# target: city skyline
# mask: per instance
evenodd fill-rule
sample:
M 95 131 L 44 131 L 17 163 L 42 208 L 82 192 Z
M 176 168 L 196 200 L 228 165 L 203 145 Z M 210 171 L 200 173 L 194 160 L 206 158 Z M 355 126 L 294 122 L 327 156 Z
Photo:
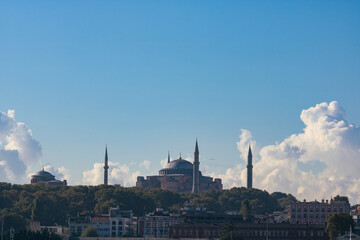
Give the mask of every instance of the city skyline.
M 135 185 L 136 177 L 156 174 L 167 161 L 168 150 L 174 160 L 181 151 L 183 158 L 192 161 L 194 140 L 199 139 L 201 171 L 206 175 L 223 178 L 224 188 L 246 185 L 247 148 L 251 142 L 253 158 L 253 188 L 292 193 L 299 199 L 327 199 L 338 194 L 349 196 L 352 203 L 360 201 L 359 189 L 360 151 L 359 108 L 360 66 L 360 3 L 356 1 L 298 2 L 237 1 L 221 2 L 136 2 L 130 1 L 101 3 L 94 1 L 70 3 L 57 2 L 33 4 L 21 1 L 17 3 L 0 2 L 0 88 L 0 181 L 15 183 L 29 183 L 31 175 L 44 167 L 59 179 L 67 179 L 69 185 L 88 184 L 100 184 L 104 182 L 104 148 L 108 146 L 109 184 Z

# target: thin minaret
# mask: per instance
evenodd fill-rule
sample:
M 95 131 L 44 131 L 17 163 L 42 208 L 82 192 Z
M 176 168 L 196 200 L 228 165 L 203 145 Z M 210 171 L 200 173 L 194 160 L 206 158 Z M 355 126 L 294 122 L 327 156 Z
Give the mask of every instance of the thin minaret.
M 167 163 L 170 163 L 170 152 L 168 150 L 168 159 Z
M 108 168 L 109 170 L 108 161 L 107 146 L 106 144 L 105 155 L 105 159 L 104 174 L 104 185 L 108 185 Z
M 197 138 L 196 140 L 195 150 L 194 154 L 193 171 L 193 184 L 192 193 L 199 194 L 199 163 L 200 165 L 199 158 L 199 152 Z
M 247 188 L 252 188 L 252 171 L 253 167 L 252 162 L 252 153 L 250 143 L 249 145 L 248 156 L 247 173 Z

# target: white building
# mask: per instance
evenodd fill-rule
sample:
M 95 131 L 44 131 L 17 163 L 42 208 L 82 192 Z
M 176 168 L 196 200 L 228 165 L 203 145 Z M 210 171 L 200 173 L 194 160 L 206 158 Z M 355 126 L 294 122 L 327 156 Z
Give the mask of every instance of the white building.
M 347 233 L 347 234 L 337 237 L 337 240 L 360 240 L 360 236 L 355 234 L 351 232 Z
M 131 210 L 122 210 L 118 207 L 115 208 L 110 208 L 109 212 L 109 216 L 111 233 L 111 237 L 133 236 L 133 225 L 132 227 L 133 219 L 133 214 Z
M 134 219 L 133 215 L 132 210 L 122 210 L 118 207 L 114 208 L 110 208 L 109 214 L 95 215 L 80 215 L 77 217 L 71 217 L 68 221 L 70 233 L 75 232 L 79 237 L 86 227 L 91 226 L 96 227 L 99 237 L 119 237 L 132 236 L 134 232 L 133 229 L 133 223 Z
M 166 212 L 161 209 L 155 209 L 157 210 L 153 213 L 147 214 L 144 217 L 140 217 L 138 221 L 138 234 L 139 236 L 143 236 L 145 238 L 168 238 L 169 236 L 169 227 L 176 224 L 182 223 L 185 220 L 177 214 L 170 214 Z

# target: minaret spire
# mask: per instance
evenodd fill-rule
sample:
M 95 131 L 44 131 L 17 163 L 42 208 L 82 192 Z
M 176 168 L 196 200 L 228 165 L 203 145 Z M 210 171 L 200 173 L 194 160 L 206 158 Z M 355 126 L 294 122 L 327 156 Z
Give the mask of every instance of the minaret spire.
M 252 171 L 253 167 L 252 162 L 252 153 L 250 143 L 249 145 L 248 156 L 247 173 L 247 188 L 252 188 Z
M 108 168 L 109 170 L 108 161 L 108 155 L 107 150 L 107 146 L 106 144 L 105 154 L 105 158 L 104 173 L 104 185 L 108 185 Z
M 198 142 L 196 138 L 195 150 L 194 153 L 193 172 L 193 184 L 192 193 L 199 194 L 199 163 L 200 165 L 199 159 L 199 155 Z
M 170 152 L 168 150 L 168 159 L 167 163 L 170 163 Z

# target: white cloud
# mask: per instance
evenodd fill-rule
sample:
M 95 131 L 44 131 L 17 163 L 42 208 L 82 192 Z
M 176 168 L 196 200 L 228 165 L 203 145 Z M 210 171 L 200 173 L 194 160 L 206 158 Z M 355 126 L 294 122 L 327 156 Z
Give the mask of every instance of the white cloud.
M 148 170 L 150 167 L 150 161 L 148 160 L 144 160 L 144 161 L 140 163 L 140 167 L 144 168 Z
M 56 179 L 61 180 L 67 180 L 69 183 L 70 177 L 70 175 L 69 170 L 64 167 L 63 166 L 59 168 L 55 168 L 49 164 L 48 163 L 45 167 L 44 165 L 44 170 L 49 172 L 54 175 Z
M 315 199 L 328 198 L 337 194 L 349 196 L 352 203 L 360 202 L 360 177 L 359 173 L 360 167 L 360 128 L 347 122 L 344 109 L 335 101 L 328 104 L 324 102 L 308 109 L 303 110 L 300 117 L 305 125 L 303 132 L 292 135 L 281 142 L 274 145 L 263 146 L 261 149 L 253 148 L 254 162 L 253 174 L 254 178 L 253 183 L 254 187 L 264 189 L 270 192 L 275 191 L 280 191 L 294 194 L 300 199 L 306 198 L 310 200 Z M 232 169 L 228 169 L 226 173 L 223 177 L 224 186 L 227 187 L 245 185 L 246 181 L 246 167 L 239 165 Z M 249 139 L 253 138 L 248 130 L 242 130 L 238 144 L 238 148 L 242 157 L 246 162 L 247 150 L 246 145 L 250 141 L 253 147 L 255 144 Z
M 42 149 L 38 141 L 33 139 L 31 130 L 23 123 L 15 121 L 15 110 L 8 110 L 8 113 L 0 112 L 0 181 L 20 183 L 25 181 L 26 171 L 32 164 L 40 162 L 41 154 Z
M 128 187 L 136 185 L 137 176 L 141 175 L 139 171 L 131 172 L 129 168 L 125 165 L 122 165 L 118 163 L 110 162 L 109 160 L 109 173 L 108 180 L 109 184 L 120 184 L 121 186 Z M 82 180 L 84 184 L 94 185 L 103 184 L 104 180 L 104 174 L 103 163 L 95 163 L 93 169 L 84 171 L 83 174 L 83 180 Z
M 163 158 L 165 159 L 160 160 L 160 163 L 163 169 L 167 164 L 168 162 L 168 158 Z M 171 160 L 172 162 L 172 159 Z

